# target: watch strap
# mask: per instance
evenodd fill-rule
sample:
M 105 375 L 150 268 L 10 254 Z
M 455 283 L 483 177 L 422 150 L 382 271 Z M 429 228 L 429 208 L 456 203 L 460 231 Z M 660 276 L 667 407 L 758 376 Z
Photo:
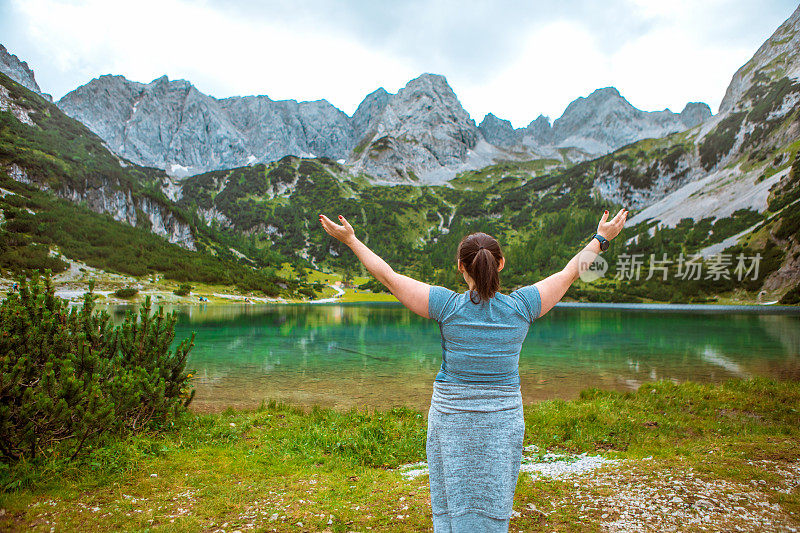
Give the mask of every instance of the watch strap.
M 600 243 L 601 252 L 607 250 L 610 245 L 610 241 L 601 235 L 597 233 L 595 233 L 592 238 L 596 238 Z

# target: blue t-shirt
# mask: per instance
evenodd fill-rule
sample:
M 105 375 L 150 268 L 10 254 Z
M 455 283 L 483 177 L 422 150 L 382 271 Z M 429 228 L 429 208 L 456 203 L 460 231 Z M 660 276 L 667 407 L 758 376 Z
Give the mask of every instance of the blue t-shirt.
M 435 381 L 476 384 L 487 384 L 516 386 L 520 384 L 518 368 L 520 350 L 531 323 L 538 317 L 541 310 L 541 301 L 538 289 L 532 284 L 512 292 L 508 295 L 497 293 L 491 299 L 474 304 L 470 299 L 470 291 L 457 293 L 441 286 L 431 286 L 429 293 L 429 316 L 439 323 L 442 341 L 442 365 Z

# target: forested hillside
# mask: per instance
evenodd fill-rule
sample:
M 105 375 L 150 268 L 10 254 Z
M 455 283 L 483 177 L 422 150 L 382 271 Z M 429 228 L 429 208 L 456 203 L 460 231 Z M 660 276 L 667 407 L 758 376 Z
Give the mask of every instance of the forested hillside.
M 447 186 L 374 186 L 363 180 L 351 179 L 345 168 L 327 159 L 314 160 L 286 157 L 276 163 L 204 174 L 187 181 L 179 205 L 186 210 L 199 213 L 213 228 L 223 228 L 250 235 L 254 246 L 276 250 L 283 254 L 300 254 L 316 265 L 344 272 L 357 268 L 351 253 L 316 227 L 316 213 L 344 214 L 356 228 L 358 235 L 397 269 L 430 282 L 458 288 L 463 282 L 454 267 L 456 246 L 463 235 L 472 231 L 485 231 L 499 238 L 509 258 L 502 280 L 507 288 L 531 283 L 561 268 L 592 234 L 602 209 L 616 209 L 620 204 L 602 199 L 593 184 L 610 168 L 624 166 L 625 183 L 638 192 L 647 191 L 646 176 L 637 175 L 636 164 L 649 157 L 655 165 L 668 166 L 674 153 L 686 149 L 679 136 L 674 146 L 634 145 L 599 159 L 564 168 L 548 162 L 533 164 L 510 163 L 464 174 Z M 749 257 L 761 253 L 759 278 L 740 284 L 733 273 L 729 278 L 688 280 L 676 277 L 677 264 L 673 265 L 667 280 L 647 277 L 649 256 L 689 256 L 766 220 L 772 214 L 741 208 L 727 217 L 683 221 L 673 228 L 656 228 L 654 223 L 643 222 L 628 229 L 604 256 L 611 266 L 611 275 L 591 284 L 577 284 L 570 295 L 598 300 L 629 301 L 633 300 L 704 301 L 711 296 L 741 290 L 754 293 L 760 289 L 766 276 L 778 268 L 786 253 L 771 239 L 736 249 Z M 615 279 L 614 267 L 622 254 L 635 254 L 643 257 L 642 279 Z M 782 214 L 770 218 L 769 227 L 787 223 Z
M 56 251 L 70 259 L 80 260 L 94 267 L 137 276 L 159 271 L 172 279 L 232 284 L 247 290 L 257 290 L 276 296 L 282 289 L 281 284 L 291 293 L 304 286 L 301 280 L 284 280 L 276 274 L 282 262 L 296 262 L 266 250 L 250 249 L 248 240 L 237 234 L 208 228 L 168 199 L 160 187 L 166 177 L 162 171 L 141 167 L 119 159 L 107 149 L 99 138 L 78 122 L 66 116 L 54 105 L 0 73 L 0 96 L 3 104 L 0 113 L 0 207 L 3 221 L 0 227 L 0 267 L 12 271 L 49 268 L 57 273 L 68 266 Z M 249 261 L 241 259 L 230 248 L 247 255 Z

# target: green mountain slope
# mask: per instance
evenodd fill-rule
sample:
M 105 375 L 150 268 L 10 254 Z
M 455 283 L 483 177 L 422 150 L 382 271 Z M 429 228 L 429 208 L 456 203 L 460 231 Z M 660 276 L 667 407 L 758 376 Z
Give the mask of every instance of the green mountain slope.
M 119 159 L 104 147 L 101 140 L 80 123 L 66 116 L 54 105 L 0 73 L 0 99 L 3 109 L 0 113 L 0 206 L 4 222 L 0 226 L 0 267 L 14 272 L 33 268 L 63 270 L 67 264 L 50 254 L 50 247 L 56 247 L 69 258 L 83 261 L 91 266 L 138 276 L 157 271 L 177 280 L 225 283 L 275 296 L 281 291 L 293 294 L 304 285 L 296 280 L 284 280 L 277 273 L 284 261 L 296 262 L 268 250 L 252 249 L 250 241 L 240 235 L 208 228 L 168 199 L 160 187 L 166 177 L 162 171 L 137 166 Z M 232 248 L 248 256 L 248 261 L 235 254 Z
M 485 173 L 483 181 L 474 184 L 475 173 L 454 180 L 456 186 L 376 186 L 349 176 L 347 169 L 327 159 L 315 160 L 286 157 L 275 163 L 199 175 L 186 181 L 179 205 L 188 211 L 199 213 L 213 226 L 250 234 L 259 247 L 274 248 L 283 254 L 299 254 L 319 266 L 344 271 L 356 267 L 352 254 L 317 227 L 317 213 L 343 214 L 356 226 L 359 236 L 398 270 L 425 280 L 458 288 L 463 282 L 454 267 L 456 247 L 462 236 L 472 231 L 484 231 L 496 236 L 504 245 L 509 260 L 503 274 L 504 285 L 508 288 L 534 282 L 561 268 L 595 230 L 598 214 L 605 208 L 616 209 L 619 204 L 602 199 L 594 184 L 611 169 L 617 169 L 621 181 L 633 191 L 642 192 L 651 184 L 640 168 L 678 168 L 674 161 L 683 151 L 693 149 L 684 136 L 633 145 L 607 156 L 567 168 L 536 173 L 526 164 L 509 164 Z M 640 253 L 647 260 L 651 254 L 692 254 L 760 222 L 764 215 L 751 210 L 739 210 L 728 217 L 690 222 L 651 233 L 648 222 L 626 229 L 618 243 L 604 256 L 614 266 L 624 253 Z M 740 289 L 728 280 L 629 280 L 610 277 L 590 284 L 579 283 L 570 293 L 573 297 L 604 301 L 705 301 L 708 297 Z M 738 297 L 753 298 L 761 285 L 749 284 Z M 762 264 L 762 277 L 777 268 L 776 257 L 771 256 L 771 262 Z M 624 238 L 638 241 L 625 246 Z

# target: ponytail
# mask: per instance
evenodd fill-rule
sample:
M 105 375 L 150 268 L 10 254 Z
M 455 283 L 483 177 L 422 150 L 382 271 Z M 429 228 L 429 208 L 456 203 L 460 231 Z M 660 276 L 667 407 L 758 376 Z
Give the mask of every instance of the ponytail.
M 491 299 L 500 288 L 500 284 L 498 268 L 500 261 L 503 257 L 499 244 L 493 237 L 484 233 L 474 233 L 466 236 L 459 245 L 457 258 L 463 265 L 466 271 L 475 283 L 474 290 L 470 291 L 470 300 L 476 304 Z

